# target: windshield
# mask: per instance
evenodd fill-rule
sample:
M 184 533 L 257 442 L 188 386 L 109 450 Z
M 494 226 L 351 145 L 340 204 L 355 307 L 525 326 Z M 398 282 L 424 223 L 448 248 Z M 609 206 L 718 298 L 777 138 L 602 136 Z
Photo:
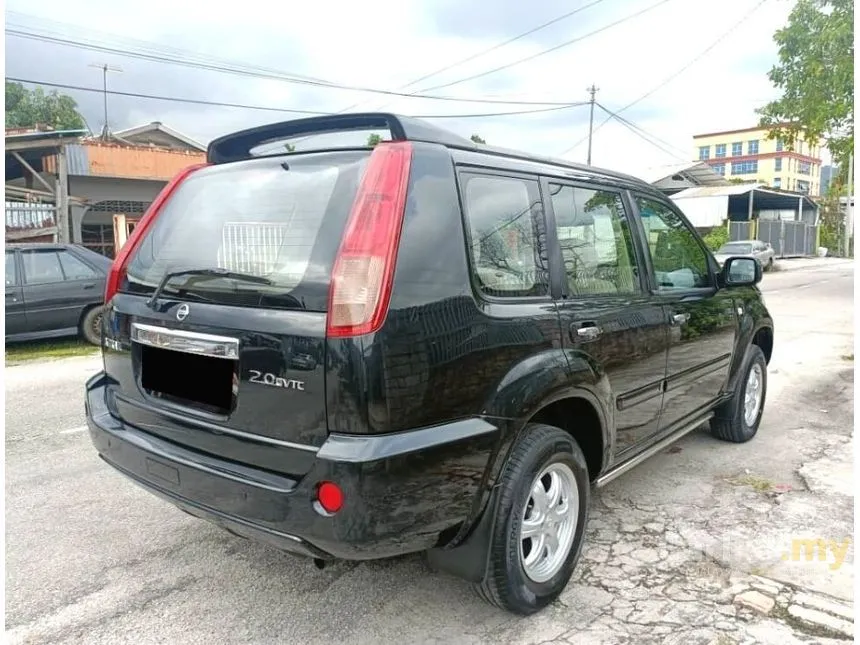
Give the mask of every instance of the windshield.
M 730 255 L 739 255 L 750 254 L 752 251 L 752 244 L 725 244 L 717 250 L 717 254 Z
M 165 282 L 161 295 L 238 305 L 326 311 L 331 269 L 368 152 L 340 152 L 259 160 L 215 166 L 196 172 L 177 189 L 139 245 L 129 263 L 122 291 L 151 295 L 168 273 L 183 272 Z M 199 275 L 206 268 L 223 270 L 223 275 Z

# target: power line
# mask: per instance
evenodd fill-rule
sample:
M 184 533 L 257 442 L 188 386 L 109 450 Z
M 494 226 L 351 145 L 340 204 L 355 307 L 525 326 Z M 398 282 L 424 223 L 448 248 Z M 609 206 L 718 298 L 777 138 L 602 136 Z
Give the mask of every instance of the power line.
M 599 107 L 612 117 L 618 120 L 625 122 L 630 126 L 636 129 L 640 132 L 654 140 L 684 155 L 685 160 L 689 152 L 649 132 L 635 123 L 621 116 L 617 111 L 613 112 L 606 107 L 598 103 Z
M 618 112 L 625 111 L 658 91 L 691 67 L 706 55 L 730 35 L 753 15 L 767 0 L 760 0 L 751 10 L 744 15 L 726 31 L 721 34 L 718 38 L 677 71 L 663 80 L 661 83 L 632 102 L 618 110 Z
M 168 52 L 177 57 L 183 57 L 187 60 L 189 56 L 197 60 L 230 64 L 230 61 L 197 53 L 189 50 L 185 50 L 165 44 L 158 44 L 143 40 L 130 38 L 123 36 L 121 40 L 124 46 L 129 47 L 136 44 L 138 50 L 142 49 L 149 52 L 161 53 Z M 65 35 L 63 31 L 76 30 L 81 33 L 85 32 L 93 36 L 88 40 L 99 39 L 103 40 L 113 37 L 112 33 L 83 28 L 78 25 L 61 22 L 14 11 L 7 11 L 6 16 L 18 16 L 23 18 L 53 25 L 59 29 L 57 30 L 42 28 L 41 31 L 61 37 Z M 317 77 L 293 73 L 286 73 L 286 75 L 299 79 L 314 81 L 325 84 L 331 84 L 330 81 Z M 282 73 L 278 70 L 257 66 L 256 69 L 276 73 Z M 11 22 L 7 21 L 6 28 L 15 27 Z M 20 29 L 25 29 L 28 25 L 16 25 Z M 250 68 L 254 66 L 244 66 Z
M 605 0 L 595 0 L 590 3 L 552 19 L 500 43 L 458 61 L 412 81 L 403 87 L 410 86 L 476 59 L 498 49 L 504 47 L 525 37 L 544 29 L 549 26 L 573 16 L 604 1 Z
M 135 98 L 185 103 L 218 107 L 223 107 L 309 115 L 331 115 L 336 113 L 331 112 L 295 109 L 211 101 L 207 100 L 147 94 L 114 90 L 108 90 L 106 94 Z M 483 118 L 534 114 L 562 110 L 587 105 L 584 102 L 575 103 L 536 109 L 491 113 L 485 113 L 413 115 L 414 118 L 437 119 L 446 119 Z M 26 79 L 6 77 L 10 81 L 78 91 L 104 93 L 104 89 Z
M 421 89 L 420 92 L 426 92 L 449 87 L 493 74 L 532 60 L 576 43 L 586 39 L 639 16 L 660 6 L 672 0 L 659 0 L 659 1 L 633 14 L 629 14 L 618 20 L 602 27 L 550 48 L 501 66 L 451 82 Z
M 614 118 L 632 132 L 647 142 L 669 155 L 680 160 L 687 161 L 688 159 L 686 156 L 682 157 L 677 154 L 672 152 L 669 148 L 675 148 L 671 144 L 663 145 L 665 142 L 644 130 L 640 127 L 614 112 L 610 111 L 604 106 L 599 103 L 595 104 L 607 113 L 610 119 Z
M 625 106 L 617 110 L 614 114 L 619 114 L 627 110 L 658 91 L 664 87 L 691 67 L 705 56 L 753 15 L 767 0 L 760 0 L 750 11 L 745 14 L 727 30 L 719 35 L 710 45 L 701 51 L 686 64 L 669 76 L 656 86 Z M 564 156 L 586 141 L 590 137 L 586 136 L 579 140 L 572 146 L 559 154 L 559 156 Z M 612 117 L 610 116 L 603 121 L 593 130 L 592 135 L 599 130 L 610 121 Z
M 53 36 L 7 27 L 4 32 L 8 35 L 66 46 L 74 47 L 156 62 L 237 75 L 330 89 L 362 92 L 407 98 L 472 103 L 519 105 L 568 106 L 570 102 L 515 101 L 509 100 L 429 95 L 422 93 L 409 93 L 357 86 L 338 84 L 310 77 L 304 77 L 278 71 L 239 65 L 217 59 L 208 59 L 215 62 L 209 62 L 205 59 L 193 60 L 183 59 L 176 49 L 172 55 L 162 54 L 156 48 L 149 51 L 140 51 L 57 36 Z
M 559 22 L 575 15 L 604 1 L 605 0 L 595 0 L 588 4 L 581 6 L 574 10 L 556 17 L 537 26 L 490 47 L 475 53 L 420 77 L 398 88 L 398 91 L 403 90 L 416 84 L 422 81 L 450 70 L 497 50 Z M 362 105 L 359 103 L 343 109 L 341 113 Z

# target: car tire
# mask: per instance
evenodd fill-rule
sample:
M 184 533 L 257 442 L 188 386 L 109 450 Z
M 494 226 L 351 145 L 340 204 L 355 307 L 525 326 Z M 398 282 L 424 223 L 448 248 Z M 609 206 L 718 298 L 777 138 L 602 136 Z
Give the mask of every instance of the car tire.
M 752 344 L 747 348 L 741 368 L 737 387 L 731 400 L 719 408 L 710 424 L 712 434 L 719 439 L 736 443 L 743 443 L 752 439 L 758 431 L 764 408 L 767 389 L 767 364 L 763 351 L 759 346 Z
M 96 306 L 87 310 L 82 317 L 80 324 L 80 335 L 89 343 L 97 346 L 101 346 L 101 332 L 102 318 L 104 310 L 104 306 Z
M 771 272 L 773 269 L 774 265 L 774 261 L 772 257 L 770 258 L 769 258 L 768 262 L 765 268 L 765 271 Z
M 483 581 L 474 587 L 478 595 L 490 604 L 511 612 L 524 615 L 535 613 L 556 599 L 567 585 L 579 558 L 586 528 L 590 495 L 590 482 L 585 458 L 578 444 L 569 434 L 556 427 L 540 424 L 528 424 L 513 449 L 500 478 L 494 525 L 490 540 L 488 561 Z M 529 521 L 536 537 L 523 537 L 524 526 Z M 538 508 L 550 504 L 542 514 Z M 550 549 L 554 543 L 556 548 L 554 557 Z M 534 492 L 538 486 L 544 493 Z M 533 551 L 540 544 L 540 553 Z

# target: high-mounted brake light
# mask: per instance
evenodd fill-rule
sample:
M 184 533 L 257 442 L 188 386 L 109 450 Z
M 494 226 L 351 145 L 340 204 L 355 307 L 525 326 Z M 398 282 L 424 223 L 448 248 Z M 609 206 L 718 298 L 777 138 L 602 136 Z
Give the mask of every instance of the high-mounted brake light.
M 412 145 L 407 142 L 385 142 L 378 145 L 372 152 L 356 196 L 334 266 L 330 290 L 327 323 L 327 337 L 349 337 L 375 332 L 380 328 L 387 314 L 407 195 L 407 188 L 412 156 Z
M 194 172 L 211 164 L 205 163 L 189 166 L 178 173 L 160 192 L 137 224 L 126 242 L 118 252 L 113 262 L 107 278 L 104 302 L 108 303 L 118 290 L 124 278 L 127 264 L 133 252 L 148 229 L 155 220 L 160 210 L 182 182 Z

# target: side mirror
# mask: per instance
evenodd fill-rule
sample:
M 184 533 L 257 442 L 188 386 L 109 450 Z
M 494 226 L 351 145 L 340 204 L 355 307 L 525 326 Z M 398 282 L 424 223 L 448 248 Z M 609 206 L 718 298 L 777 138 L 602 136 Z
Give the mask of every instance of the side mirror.
M 751 286 L 760 282 L 762 278 L 763 272 L 761 264 L 756 258 L 744 257 L 729 257 L 724 263 L 721 272 L 721 282 L 725 287 Z

